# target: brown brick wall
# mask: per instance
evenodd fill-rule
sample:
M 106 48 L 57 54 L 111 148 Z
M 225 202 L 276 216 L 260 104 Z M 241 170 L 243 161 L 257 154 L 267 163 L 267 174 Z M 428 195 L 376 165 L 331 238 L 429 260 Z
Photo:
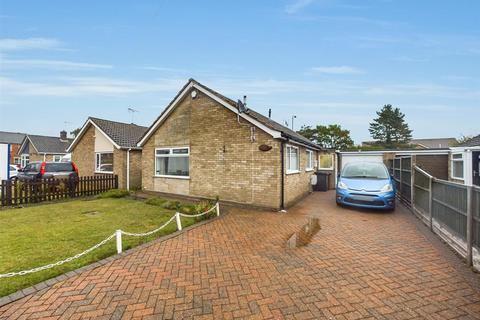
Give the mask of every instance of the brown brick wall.
M 250 139 L 250 126 L 245 120 L 241 120 L 242 125 L 238 124 L 236 115 L 211 99 L 199 93 L 194 101 L 188 94 L 167 119 L 145 144 L 142 157 L 143 169 L 142 180 L 144 189 L 154 191 L 176 193 L 193 196 L 213 198 L 217 195 L 224 200 L 272 208 L 278 208 L 280 204 L 280 143 L 256 127 L 255 131 L 256 141 L 252 143 Z M 176 147 L 190 146 L 190 180 L 154 177 L 154 148 L 159 147 Z M 262 152 L 257 148 L 262 144 L 273 146 L 270 151 Z
M 130 153 L 130 188 L 134 190 L 139 189 L 141 188 L 142 176 L 142 162 L 141 160 L 142 154 L 141 150 L 131 150 Z
M 299 173 L 285 174 L 285 204 L 287 208 L 292 205 L 313 190 L 310 181 L 312 175 L 314 174 L 315 170 L 311 171 L 306 171 L 307 161 L 306 148 L 301 146 L 296 145 L 292 143 L 292 145 L 299 147 L 299 152 L 300 164 Z M 318 153 L 314 152 L 314 159 L 318 158 L 317 154 Z M 286 149 L 285 152 L 286 155 Z
M 80 176 L 93 176 L 95 168 L 95 154 L 94 150 L 95 134 L 95 129 L 91 124 L 84 134 L 81 139 L 76 145 L 72 152 L 72 160 L 76 165 L 78 167 Z

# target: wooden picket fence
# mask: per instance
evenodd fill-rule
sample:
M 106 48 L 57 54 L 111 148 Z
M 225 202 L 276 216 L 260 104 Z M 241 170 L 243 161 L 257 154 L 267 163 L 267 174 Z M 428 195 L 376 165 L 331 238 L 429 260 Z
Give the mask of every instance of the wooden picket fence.
M 118 188 L 118 175 L 96 175 L 94 176 L 88 176 L 66 179 L 57 179 L 51 178 L 28 181 L 10 180 L 2 180 L 0 186 L 0 206 L 12 206 L 61 199 L 96 195 L 109 190 Z

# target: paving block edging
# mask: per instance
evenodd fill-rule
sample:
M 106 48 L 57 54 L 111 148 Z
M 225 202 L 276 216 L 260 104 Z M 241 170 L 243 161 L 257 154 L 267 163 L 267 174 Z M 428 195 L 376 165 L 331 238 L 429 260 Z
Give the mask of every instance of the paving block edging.
M 126 250 L 119 254 L 115 254 L 106 258 L 90 264 L 46 280 L 29 287 L 20 290 L 3 297 L 0 297 L 0 307 L 21 299 L 29 295 L 43 291 L 45 291 L 57 283 L 81 274 L 86 271 L 89 271 L 136 252 L 151 246 L 179 236 L 188 231 L 222 218 L 228 214 L 228 212 L 225 213 L 206 220 L 201 221 L 190 226 L 184 228 L 180 231 L 176 231 L 135 247 Z

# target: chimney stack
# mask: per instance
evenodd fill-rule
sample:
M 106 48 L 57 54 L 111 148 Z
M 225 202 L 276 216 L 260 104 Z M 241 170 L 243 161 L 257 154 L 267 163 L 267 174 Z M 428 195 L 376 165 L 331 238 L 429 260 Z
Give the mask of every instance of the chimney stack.
M 65 130 L 61 130 L 63 131 L 60 131 L 60 140 L 67 140 L 67 132 Z

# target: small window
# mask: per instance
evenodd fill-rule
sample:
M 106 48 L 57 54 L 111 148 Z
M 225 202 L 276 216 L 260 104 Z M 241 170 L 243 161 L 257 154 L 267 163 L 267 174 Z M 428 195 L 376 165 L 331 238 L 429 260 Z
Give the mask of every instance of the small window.
M 306 169 L 304 170 L 308 171 L 312 171 L 314 168 L 315 163 L 314 162 L 314 152 L 311 150 L 306 150 L 306 159 L 307 157 Z
M 62 158 L 62 156 L 60 155 L 53 155 L 53 162 L 61 162 Z
M 21 159 L 18 157 L 14 157 L 14 164 L 17 165 L 21 164 Z
M 299 172 L 299 150 L 298 148 L 293 146 L 287 145 L 286 148 L 286 172 L 287 174 L 291 173 L 295 173 Z
M 24 168 L 29 164 L 29 155 L 27 154 L 22 154 L 20 158 L 21 158 L 21 167 Z
M 96 155 L 95 172 L 100 173 L 113 173 L 113 153 L 96 153 Z
M 463 154 L 454 154 L 452 155 L 451 166 L 451 174 L 452 178 L 457 179 L 464 179 L 464 165 Z
M 333 168 L 333 154 L 321 154 L 320 157 L 319 169 L 324 170 L 332 170 Z
M 155 175 L 162 177 L 189 178 L 189 148 L 184 147 L 182 148 L 164 148 L 155 150 Z

